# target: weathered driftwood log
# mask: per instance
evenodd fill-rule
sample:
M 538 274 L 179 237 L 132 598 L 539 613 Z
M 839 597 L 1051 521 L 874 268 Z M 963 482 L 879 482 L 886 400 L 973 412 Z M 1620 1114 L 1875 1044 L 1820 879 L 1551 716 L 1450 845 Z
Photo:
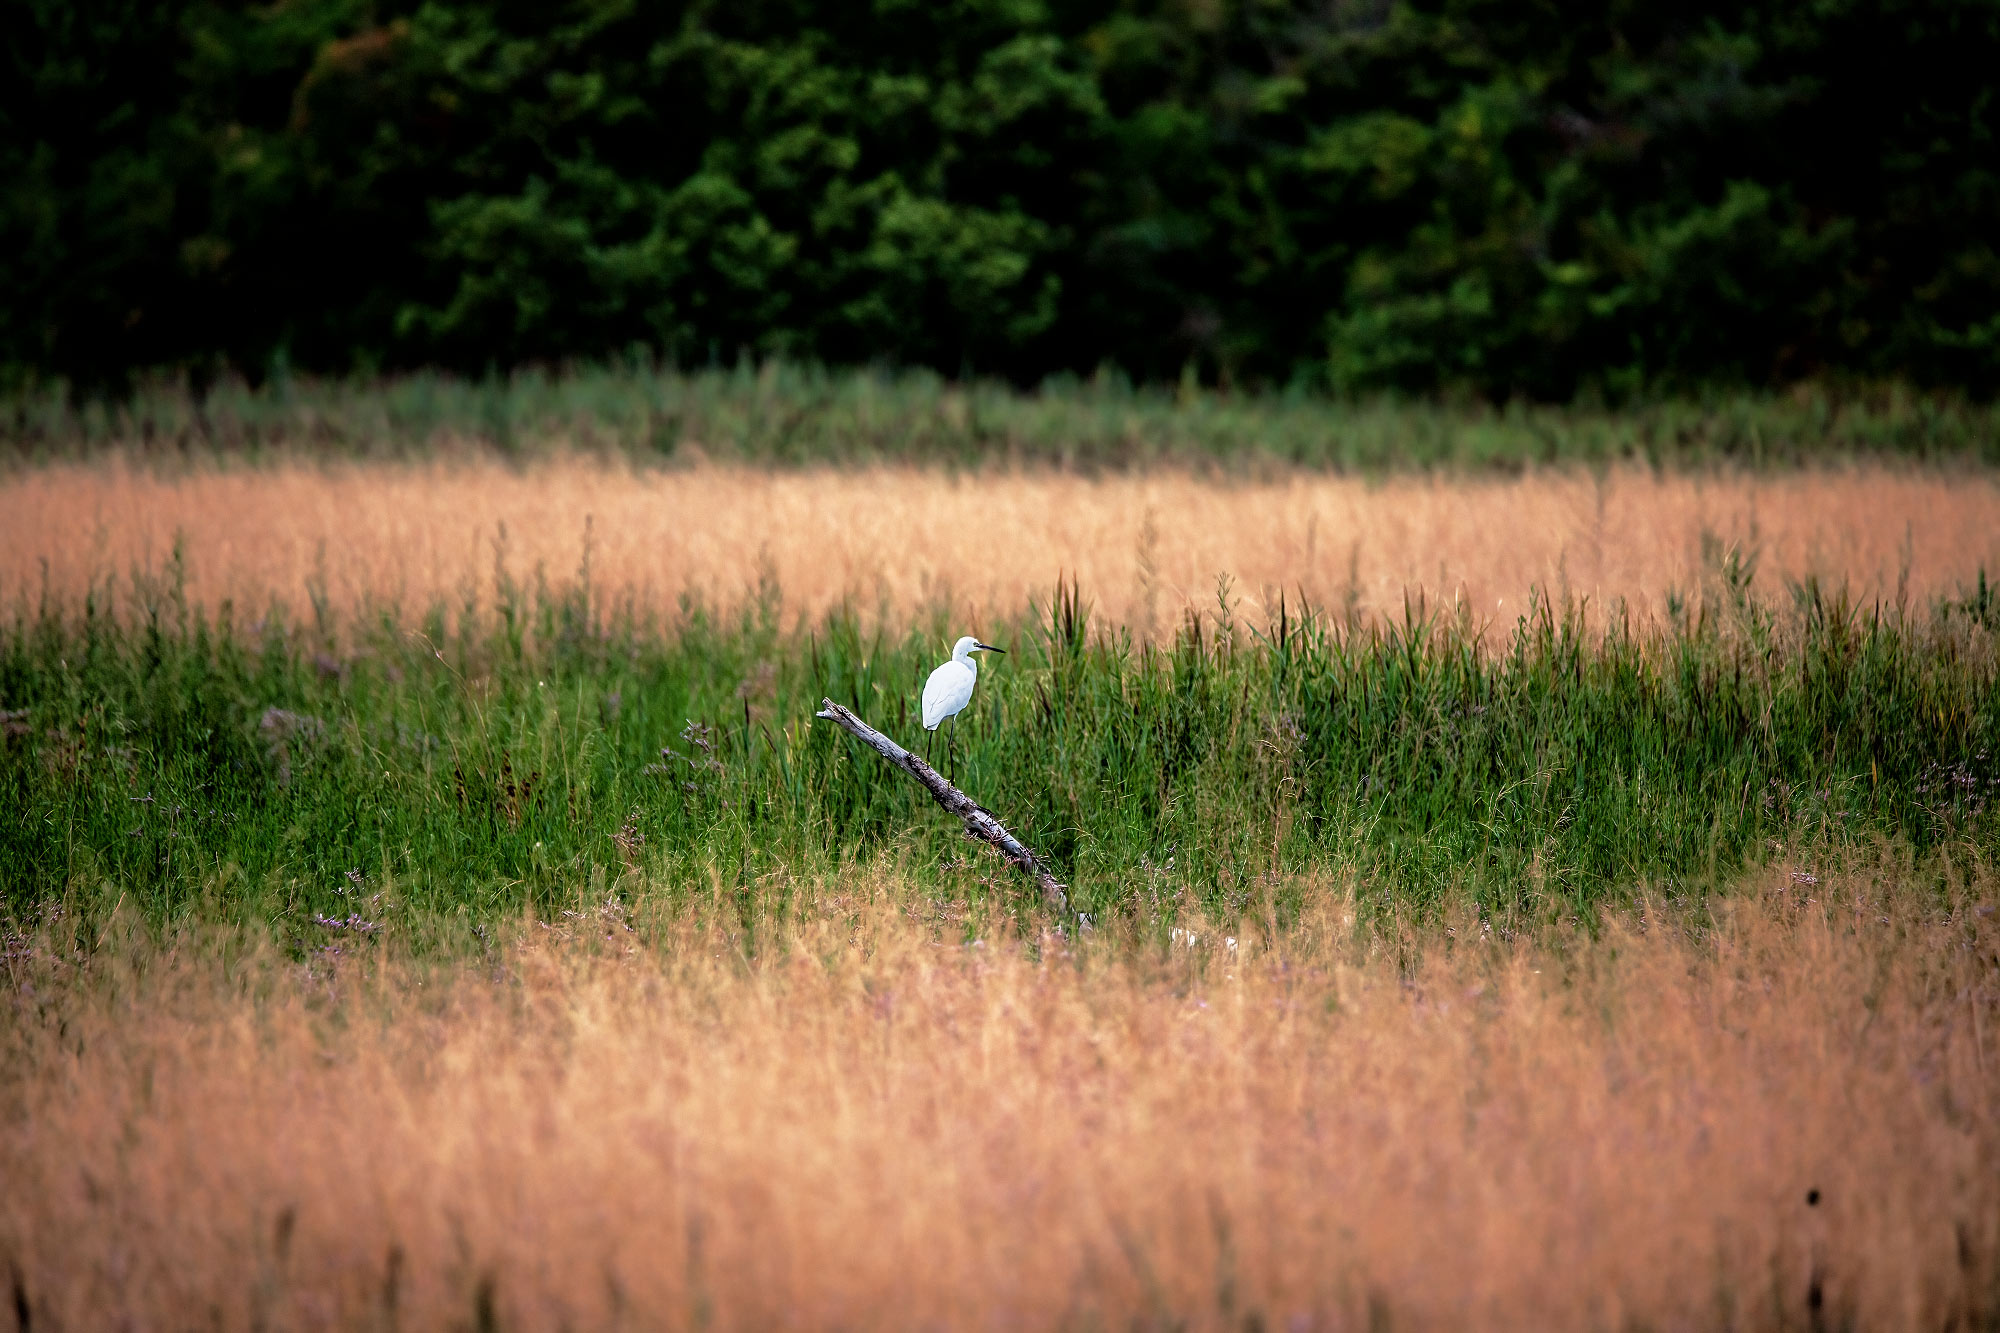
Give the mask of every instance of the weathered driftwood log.
M 850 709 L 824 698 L 823 707 L 815 716 L 834 722 L 878 752 L 883 758 L 913 776 L 947 812 L 961 819 L 969 836 L 990 844 L 1007 860 L 1034 880 L 1048 906 L 1059 911 L 1067 910 L 1068 899 L 1065 886 L 1055 879 L 1044 863 L 993 816 L 940 775 L 923 760 L 864 722 Z

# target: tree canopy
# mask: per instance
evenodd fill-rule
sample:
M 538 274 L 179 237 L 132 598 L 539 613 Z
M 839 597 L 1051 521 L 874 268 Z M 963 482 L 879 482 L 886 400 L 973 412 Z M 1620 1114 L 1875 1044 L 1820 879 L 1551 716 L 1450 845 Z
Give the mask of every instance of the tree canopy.
M 917 364 L 1027 380 L 1111 364 L 1136 377 L 1480 393 L 1545 397 L 1849 374 L 1991 392 L 2000 387 L 2000 1 L 1836 0 L 1764 5 L 1723 0 L 1180 0 L 1176 3 L 890 0 L 870 3 L 376 0 L 22 0 L 9 15 L 0 92 L 0 364 L 10 376 L 106 386 L 141 368 L 362 371 L 429 365 L 473 371 L 642 350 L 688 363 L 762 356 Z

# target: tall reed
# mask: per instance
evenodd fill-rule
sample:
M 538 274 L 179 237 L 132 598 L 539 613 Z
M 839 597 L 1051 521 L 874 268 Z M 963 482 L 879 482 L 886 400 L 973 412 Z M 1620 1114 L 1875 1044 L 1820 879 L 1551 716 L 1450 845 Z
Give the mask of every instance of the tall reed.
M 1226 595 L 1161 646 L 1094 622 L 1074 586 L 985 633 L 1013 651 L 988 671 L 949 743 L 959 781 L 1070 877 L 1085 912 L 1167 917 L 1193 906 L 1231 917 L 1267 900 L 1286 913 L 1293 876 L 1337 867 L 1373 905 L 1474 902 L 1491 911 L 1560 917 L 1640 886 L 1691 892 L 1775 859 L 1807 872 L 1889 844 L 1918 857 L 1991 854 L 2000 786 L 1995 604 L 1989 587 L 1903 614 L 1804 583 L 1778 603 L 1751 594 L 1743 567 L 1726 560 L 1709 587 L 1654 614 L 1586 624 L 1577 606 L 1540 599 L 1499 639 L 1468 615 L 1413 602 L 1392 622 L 1280 602 L 1269 623 L 1250 621 Z M 344 625 L 324 606 L 302 618 L 212 619 L 180 597 L 170 574 L 137 590 L 130 615 L 51 603 L 0 632 L 0 798 L 20 816 L 0 822 L 0 883 L 15 910 L 64 893 L 123 895 L 159 920 L 208 911 L 272 922 L 346 916 L 359 883 L 424 913 L 506 914 L 638 871 L 737 892 L 883 857 L 963 898 L 1012 893 L 998 864 L 969 853 L 910 783 L 810 715 L 827 695 L 945 763 L 946 738 L 921 733 L 914 701 L 952 628 L 937 614 L 898 632 L 838 610 L 818 622 L 782 623 L 775 589 L 730 615 L 690 602 L 668 623 L 596 603 L 586 586 L 500 581 L 490 602 Z
M 904 462 L 959 465 L 1034 461 L 1092 468 L 1120 468 L 1163 461 L 1252 467 L 1272 463 L 1368 470 L 1437 466 L 1512 469 L 1535 463 L 1639 461 L 1654 465 L 1732 461 L 1758 466 L 1835 458 L 1892 456 L 1937 461 L 2000 461 L 2000 434 L 1992 406 L 1892 385 L 1846 388 L 1805 385 L 1785 395 L 1722 392 L 1618 407 L 1334 400 L 1304 391 L 1248 394 L 1135 387 L 1115 375 L 1052 380 L 1029 392 L 991 381 L 950 382 L 928 372 L 838 371 L 772 361 L 728 369 L 582 365 L 473 380 L 435 374 L 341 380 L 281 377 L 255 387 L 230 379 L 195 395 L 181 381 L 149 381 L 123 401 L 75 401 L 61 385 L 30 389 L 0 403 L 0 449 L 22 457 L 79 456 L 111 443 L 166 455 L 294 453 L 380 457 L 480 447 L 522 459 L 556 448 L 603 450 L 640 457 L 725 458 L 765 464 Z

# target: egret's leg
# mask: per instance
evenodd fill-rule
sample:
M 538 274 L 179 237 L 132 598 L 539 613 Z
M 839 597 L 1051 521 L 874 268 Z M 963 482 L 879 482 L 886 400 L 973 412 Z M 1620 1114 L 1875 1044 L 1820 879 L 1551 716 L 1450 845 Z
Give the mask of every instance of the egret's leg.
M 954 786 L 956 782 L 955 771 L 955 748 L 956 714 L 951 718 L 951 731 L 948 741 L 948 753 L 952 776 L 950 780 Z

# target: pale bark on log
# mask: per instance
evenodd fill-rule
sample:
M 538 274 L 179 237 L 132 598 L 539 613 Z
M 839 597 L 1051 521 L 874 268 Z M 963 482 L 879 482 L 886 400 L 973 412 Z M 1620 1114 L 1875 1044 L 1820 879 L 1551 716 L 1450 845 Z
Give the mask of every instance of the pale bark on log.
M 1042 861 L 991 814 L 936 772 L 925 761 L 862 721 L 853 711 L 826 698 L 816 717 L 834 722 L 916 779 L 942 808 L 963 821 L 968 836 L 987 843 L 1035 882 L 1046 904 L 1057 912 L 1068 910 L 1067 888 L 1057 880 Z

